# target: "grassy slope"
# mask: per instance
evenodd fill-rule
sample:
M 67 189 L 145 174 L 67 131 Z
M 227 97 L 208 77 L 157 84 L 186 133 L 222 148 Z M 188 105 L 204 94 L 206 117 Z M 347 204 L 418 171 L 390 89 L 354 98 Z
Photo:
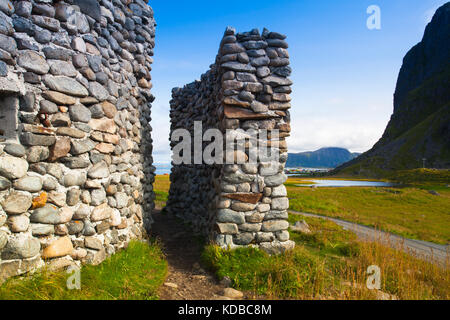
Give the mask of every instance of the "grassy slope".
M 443 244 L 450 243 L 450 189 L 445 187 L 439 188 L 440 196 L 431 195 L 427 190 L 415 187 L 398 189 L 384 188 L 320 188 L 316 189 L 297 187 L 288 179 L 287 186 L 291 210 L 319 214 L 343 219 L 349 221 L 376 227 L 410 238 L 434 242 Z
M 150 244 L 143 242 L 134 241 L 129 244 L 128 248 L 110 257 L 98 266 L 84 266 L 81 271 L 81 290 L 68 290 L 65 285 L 69 275 L 62 271 L 54 272 L 44 271 L 21 278 L 13 278 L 9 280 L 0 287 L 0 300 L 154 300 L 158 298 L 157 289 L 162 285 L 167 273 L 167 264 L 158 244 L 154 242 Z
M 208 246 L 203 255 L 204 263 L 215 272 L 219 279 L 226 276 L 230 278 L 235 288 L 249 292 L 252 296 L 274 299 L 380 299 L 381 292 L 366 290 L 367 268 L 372 265 L 381 267 L 381 290 L 386 293 L 399 299 L 450 299 L 450 271 L 420 260 L 398 251 L 373 243 L 364 243 L 356 240 L 354 234 L 344 230 L 332 222 L 319 219 L 305 218 L 312 231 L 309 235 L 291 232 L 291 238 L 297 244 L 294 250 L 279 256 L 270 256 L 256 249 L 238 249 L 233 251 L 223 250 L 215 246 Z M 304 218 L 296 216 L 290 216 L 291 224 Z

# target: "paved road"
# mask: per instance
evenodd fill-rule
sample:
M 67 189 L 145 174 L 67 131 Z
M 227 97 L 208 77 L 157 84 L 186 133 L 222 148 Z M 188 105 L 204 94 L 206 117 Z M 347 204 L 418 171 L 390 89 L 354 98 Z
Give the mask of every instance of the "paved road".
M 380 241 L 392 247 L 396 248 L 423 258 L 427 260 L 436 261 L 442 263 L 447 263 L 447 267 L 450 259 L 450 246 L 440 245 L 434 243 L 406 238 L 365 226 L 337 219 L 314 214 L 289 211 L 292 214 L 325 219 L 332 221 L 341 226 L 346 230 L 352 231 L 360 238 L 364 240 L 376 241 Z

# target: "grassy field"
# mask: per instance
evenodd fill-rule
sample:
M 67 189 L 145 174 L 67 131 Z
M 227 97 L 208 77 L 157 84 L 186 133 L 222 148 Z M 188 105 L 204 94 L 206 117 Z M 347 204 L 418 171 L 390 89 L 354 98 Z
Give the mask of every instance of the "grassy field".
M 359 242 L 353 233 L 346 231 L 332 222 L 321 219 L 305 218 L 312 230 L 312 234 L 305 234 L 290 232 L 292 240 L 296 241 L 296 249 L 280 256 L 270 256 L 256 249 L 247 248 L 231 251 L 223 250 L 213 245 L 206 247 L 203 256 L 203 264 L 214 272 L 218 278 L 230 277 L 234 288 L 245 291 L 253 298 L 284 299 L 330 299 L 349 300 L 372 299 L 399 299 L 404 300 L 441 299 L 448 300 L 450 296 L 450 279 L 449 262 L 443 267 L 374 242 Z M 449 242 L 449 201 L 450 194 L 447 186 L 431 181 L 424 183 L 416 183 L 411 187 L 398 189 L 388 188 L 308 188 L 295 186 L 299 184 L 310 184 L 306 179 L 289 179 L 286 184 L 292 209 L 331 216 L 374 226 L 406 236 L 441 243 Z M 381 290 L 369 290 L 366 286 L 368 267 L 374 265 L 379 266 L 381 270 Z M 166 196 L 169 189 L 169 178 L 164 176 L 156 179 L 155 190 Z M 293 224 L 302 217 L 291 215 L 289 223 Z M 440 196 L 431 195 L 427 190 L 439 190 Z M 160 198 L 163 206 L 164 199 Z
M 409 187 L 399 188 L 363 188 L 359 187 L 339 188 L 309 188 L 296 186 L 303 184 L 312 184 L 307 178 L 290 178 L 286 183 L 291 210 L 329 216 L 374 227 L 403 236 L 410 238 L 444 244 L 450 243 L 450 189 L 444 183 L 446 177 L 431 175 L 419 169 L 416 173 L 410 171 L 398 173 L 398 177 L 413 184 Z M 167 198 L 170 185 L 169 176 L 157 176 L 154 186 L 157 197 L 157 205 L 163 207 Z M 434 190 L 438 192 L 439 196 L 431 194 L 428 190 Z
M 155 242 L 150 243 L 134 241 L 129 244 L 128 248 L 110 257 L 98 266 L 84 266 L 81 270 L 81 290 L 67 290 L 66 281 L 70 275 L 63 271 L 53 272 L 43 271 L 23 277 L 10 279 L 0 287 L 0 300 L 153 300 L 158 299 L 157 291 L 164 281 L 167 273 L 167 263 L 162 253 L 159 245 Z
M 291 238 L 297 245 L 293 251 L 277 256 L 270 256 L 258 250 L 249 248 L 227 251 L 212 245 L 205 248 L 202 261 L 221 279 L 226 276 L 230 278 L 235 288 L 249 292 L 253 298 L 289 299 L 450 299 L 450 272 L 447 264 L 444 268 L 376 243 L 358 241 L 353 233 L 344 230 L 332 222 L 321 219 L 307 218 L 291 215 L 289 219 L 291 224 L 304 219 L 311 226 L 312 234 L 291 233 Z M 286 184 L 292 210 L 321 214 L 369 225 L 409 237 L 447 244 L 450 240 L 450 192 L 448 186 L 431 181 L 402 188 L 310 188 L 295 186 L 299 184 L 310 184 L 306 179 L 290 178 Z M 158 243 L 131 242 L 128 248 L 109 258 L 99 266 L 86 266 L 82 268 L 81 279 L 82 290 L 66 290 L 66 281 L 69 275 L 64 272 L 43 271 L 29 276 L 10 279 L 0 287 L 0 299 L 70 300 L 75 299 L 99 300 L 120 299 L 146 300 L 158 299 L 157 290 L 167 275 L 167 265 Z M 170 184 L 169 176 L 157 176 L 154 187 L 158 207 L 163 207 L 167 200 Z M 366 289 L 367 267 L 375 264 L 381 268 L 381 291 Z M 439 196 L 433 195 L 428 190 L 438 190 Z
M 154 191 L 156 195 L 155 204 L 158 209 L 160 209 L 164 207 L 166 202 L 167 202 L 170 186 L 170 176 L 168 175 L 159 175 L 155 177 L 154 187 Z
M 206 247 L 203 257 L 204 264 L 216 273 L 219 279 L 229 276 L 235 288 L 245 291 L 254 298 L 283 299 L 337 299 L 341 300 L 380 299 L 398 299 L 402 300 L 419 299 L 450 299 L 450 273 L 448 269 L 421 260 L 399 251 L 388 248 L 378 244 L 357 241 L 353 233 L 344 230 L 333 222 L 312 218 L 304 218 L 311 228 L 312 234 L 291 233 L 291 239 L 296 242 L 296 249 L 279 256 L 270 256 L 256 249 L 244 248 L 231 251 L 221 249 L 213 245 Z M 368 276 L 367 270 L 370 265 L 377 265 L 381 270 L 381 290 L 368 290 L 366 284 Z M 296 216 L 290 216 L 291 224 L 303 218 Z
M 445 244 L 450 243 L 450 188 L 440 185 L 433 185 L 427 184 L 401 188 L 348 187 L 344 188 L 308 188 L 296 186 L 298 184 L 305 183 L 305 179 L 291 178 L 286 183 L 291 210 L 324 215 L 362 224 L 372 226 L 410 238 Z M 428 190 L 436 190 L 440 192 L 438 196 L 431 194 Z

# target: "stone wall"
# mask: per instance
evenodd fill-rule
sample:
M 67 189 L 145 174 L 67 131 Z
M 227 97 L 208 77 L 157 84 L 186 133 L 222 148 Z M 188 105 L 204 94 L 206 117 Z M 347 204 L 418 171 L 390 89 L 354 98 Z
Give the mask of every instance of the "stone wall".
M 150 108 L 154 98 L 150 92 L 152 86 L 150 75 L 156 26 L 151 8 L 142 0 L 68 0 L 62 1 L 42 0 L 16 1 L 0 0 L 0 284 L 8 277 L 24 273 L 46 265 L 54 268 L 83 263 L 98 264 L 108 256 L 127 245 L 131 238 L 141 238 L 152 222 L 154 168 L 152 164 L 152 145 L 150 121 Z
M 262 34 L 257 30 L 237 34 L 233 28 L 227 28 L 215 62 L 207 73 L 199 80 L 180 88 L 173 89 L 173 98 L 171 102 L 171 134 L 177 129 L 187 129 L 193 138 L 195 121 L 201 121 L 203 133 L 210 128 L 219 128 L 224 136 L 234 135 L 225 131 L 239 129 L 246 130 L 253 129 L 259 134 L 265 131 L 269 132 L 267 138 L 258 137 L 258 143 L 262 142 L 272 146 L 276 140 L 278 145 L 275 151 L 279 156 L 278 161 L 266 162 L 258 157 L 256 161 L 236 164 L 173 164 L 170 193 L 166 210 L 185 220 L 197 231 L 210 237 L 212 241 L 223 247 L 257 246 L 271 253 L 278 253 L 293 247 L 294 243 L 289 240 L 287 213 L 289 203 L 284 185 L 286 179 L 284 168 L 287 157 L 287 148 L 285 139 L 290 133 L 289 116 L 291 86 L 288 47 L 284 35 L 264 29 Z M 246 142 L 244 151 L 235 150 L 232 156 L 246 160 L 251 157 L 253 147 L 251 142 Z M 178 140 L 172 139 L 171 146 L 173 150 Z M 279 130 L 278 138 L 271 134 Z M 203 142 L 203 149 L 210 142 Z M 191 148 L 193 159 L 195 147 Z

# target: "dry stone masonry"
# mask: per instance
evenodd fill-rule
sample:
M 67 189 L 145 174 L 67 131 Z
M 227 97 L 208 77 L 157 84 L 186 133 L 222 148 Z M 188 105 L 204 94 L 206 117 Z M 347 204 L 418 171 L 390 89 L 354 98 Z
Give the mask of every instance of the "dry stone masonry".
M 155 169 L 152 165 L 152 145 L 150 121 L 150 108 L 154 98 L 150 92 L 152 86 L 150 77 L 156 26 L 151 8 L 142 0 L 32 0 L 16 1 L 0 0 L 0 283 L 9 277 L 36 269 L 46 264 L 52 268 L 84 263 L 98 264 L 109 255 L 122 248 L 133 238 L 141 238 L 152 222 L 151 215 L 154 196 L 152 190 Z
M 226 130 L 253 129 L 260 133 L 266 130 L 270 133 L 265 141 L 270 146 L 276 138 L 271 136 L 271 132 L 279 130 L 278 145 L 279 162 L 264 162 L 260 158 L 254 163 L 228 164 L 212 163 L 174 165 L 172 169 L 170 193 L 166 209 L 191 224 L 195 230 L 210 237 L 214 242 L 223 247 L 256 246 L 270 253 L 279 253 L 292 248 L 295 244 L 289 240 L 287 210 L 289 205 L 286 190 L 283 184 L 286 180 L 284 168 L 287 157 L 287 148 L 285 138 L 289 136 L 290 128 L 290 118 L 289 114 L 291 86 L 288 47 L 285 36 L 265 29 L 261 35 L 257 29 L 244 33 L 236 33 L 233 28 L 227 28 L 215 62 L 207 73 L 201 76 L 201 80 L 191 83 L 182 88 L 173 88 L 170 114 L 172 135 L 177 129 L 187 129 L 194 138 L 195 121 L 201 121 L 203 133 L 212 128 L 219 129 L 226 137 Z M 244 152 L 235 149 L 233 157 L 247 160 L 250 155 L 251 143 L 246 143 Z M 172 150 L 177 146 L 178 140 L 172 139 L 171 144 Z M 210 142 L 205 141 L 203 145 L 203 150 Z M 191 159 L 195 157 L 193 145 Z

